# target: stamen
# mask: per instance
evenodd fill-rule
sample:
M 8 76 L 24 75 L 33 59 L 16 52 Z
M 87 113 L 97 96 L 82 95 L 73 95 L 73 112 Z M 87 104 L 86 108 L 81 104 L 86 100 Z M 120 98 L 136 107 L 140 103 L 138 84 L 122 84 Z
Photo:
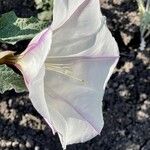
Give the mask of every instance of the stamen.
M 46 69 L 59 73 L 64 75 L 74 80 L 78 81 L 83 84 L 84 82 L 85 84 L 85 81 L 77 77 L 73 74 L 73 70 L 72 69 L 69 65 L 65 64 L 59 64 L 45 63 Z

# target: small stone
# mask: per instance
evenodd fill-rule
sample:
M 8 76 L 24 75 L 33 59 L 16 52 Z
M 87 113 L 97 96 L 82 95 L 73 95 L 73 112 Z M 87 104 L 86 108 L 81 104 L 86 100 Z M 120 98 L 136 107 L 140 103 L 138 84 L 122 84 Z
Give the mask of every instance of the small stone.
M 3 140 L 1 140 L 0 147 L 4 148 L 5 146 L 6 148 L 6 142 Z
M 26 148 L 24 144 L 20 143 L 19 146 L 19 150 L 26 150 Z
M 136 144 L 132 144 L 130 145 L 125 149 L 128 150 L 139 150 L 140 149 L 140 145 Z
M 119 91 L 120 96 L 124 97 L 129 95 L 129 91 L 127 90 L 122 90 L 124 91 Z
M 15 140 L 12 144 L 13 147 L 17 147 L 19 143 L 16 141 Z
M 123 70 L 127 73 L 131 72 L 130 71 L 134 66 L 132 62 L 125 62 L 124 67 L 123 65 Z
M 13 142 L 10 141 L 6 142 L 6 147 L 11 147 L 12 143 Z
M 141 93 L 143 94 L 140 94 L 140 100 L 144 100 L 147 99 L 147 95 L 145 93 Z
M 137 112 L 137 119 L 140 120 L 144 120 L 148 118 L 149 118 L 148 114 L 140 110 L 140 111 Z
M 40 150 L 40 147 L 39 146 L 35 146 L 34 150 Z
M 8 104 L 9 107 L 12 107 L 12 99 L 9 99 Z
M 52 15 L 49 11 L 44 11 L 38 14 L 38 18 L 41 20 L 50 20 L 50 19 Z
M 125 45 L 128 45 L 130 42 L 132 38 L 132 36 L 130 36 L 130 35 L 123 32 L 121 32 L 121 36 Z
M 30 139 L 29 138 L 26 142 L 26 147 L 29 148 L 33 147 L 34 144 L 32 140 Z

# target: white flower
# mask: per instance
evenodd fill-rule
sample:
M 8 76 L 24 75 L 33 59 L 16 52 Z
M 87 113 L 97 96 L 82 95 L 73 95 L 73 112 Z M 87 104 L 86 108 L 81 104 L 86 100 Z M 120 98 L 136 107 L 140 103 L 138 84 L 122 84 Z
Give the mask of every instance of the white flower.
M 36 109 L 45 119 L 52 129 L 54 133 L 57 132 L 59 136 L 62 145 L 65 150 L 66 145 L 75 143 L 84 142 L 91 139 L 100 133 L 103 127 L 102 102 L 104 92 L 107 82 L 111 75 L 119 57 L 118 47 L 106 25 L 105 17 L 103 17 L 100 11 L 99 0 L 54 0 L 53 21 L 52 25 L 37 35 L 30 43 L 25 51 L 20 55 L 18 60 L 14 65 L 19 68 L 23 75 L 29 92 L 29 96 L 33 105 Z

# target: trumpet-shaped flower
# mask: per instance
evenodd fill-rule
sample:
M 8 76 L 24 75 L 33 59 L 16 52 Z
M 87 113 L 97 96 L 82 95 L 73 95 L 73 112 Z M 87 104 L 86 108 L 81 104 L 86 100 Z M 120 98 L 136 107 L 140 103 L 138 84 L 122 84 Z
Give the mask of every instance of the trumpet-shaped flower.
M 52 129 L 54 133 L 57 132 L 59 136 L 63 148 L 66 148 L 66 145 L 75 143 L 84 142 L 94 137 L 100 133 L 103 127 L 102 102 L 104 92 L 107 82 L 111 75 L 119 57 L 119 54 L 117 45 L 106 25 L 105 17 L 103 17 L 100 11 L 99 0 L 54 0 L 53 20 L 52 25 L 41 32 L 30 42 L 26 50 L 19 56 L 17 58 L 14 64 L 22 73 L 27 87 L 29 91 L 29 96 L 33 105 L 37 110 L 45 119 Z

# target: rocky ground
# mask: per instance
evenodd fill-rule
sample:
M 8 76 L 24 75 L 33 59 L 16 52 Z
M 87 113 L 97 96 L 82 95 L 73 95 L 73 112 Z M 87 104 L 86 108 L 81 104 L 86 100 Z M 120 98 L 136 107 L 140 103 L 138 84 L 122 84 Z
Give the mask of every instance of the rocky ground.
M 108 84 L 103 101 L 104 105 L 103 109 L 104 113 L 105 126 L 100 136 L 98 136 L 90 141 L 82 144 L 77 144 L 67 147 L 68 150 L 150 150 L 150 101 L 149 97 L 150 85 L 149 87 L 150 76 L 148 60 L 149 56 L 150 44 L 147 44 L 147 48 L 143 51 L 139 50 L 140 39 L 139 24 L 139 19 L 137 15 L 137 6 L 136 1 L 124 0 L 101 0 L 101 6 L 103 14 L 107 17 L 108 25 L 119 45 L 121 56 L 120 60 L 112 77 Z M 33 107 L 29 99 L 27 93 L 17 94 L 13 91 L 10 91 L 0 96 L 0 150 L 61 150 L 61 146 L 57 135 L 53 137 L 51 130 L 42 118 Z M 35 17 L 40 11 L 36 9 L 34 1 L 26 0 L 2 0 L 0 3 L 0 14 L 13 10 L 17 13 L 18 16 L 27 17 L 34 15 Z M 21 42 L 11 48 L 24 48 L 27 42 Z M 8 45 L 1 44 L 1 47 L 5 49 Z

